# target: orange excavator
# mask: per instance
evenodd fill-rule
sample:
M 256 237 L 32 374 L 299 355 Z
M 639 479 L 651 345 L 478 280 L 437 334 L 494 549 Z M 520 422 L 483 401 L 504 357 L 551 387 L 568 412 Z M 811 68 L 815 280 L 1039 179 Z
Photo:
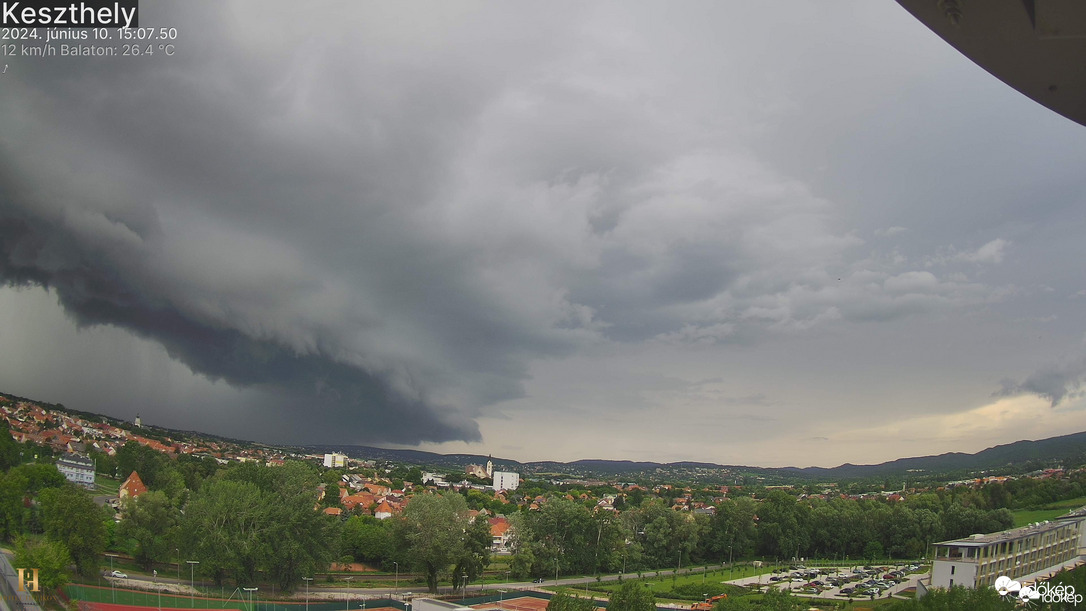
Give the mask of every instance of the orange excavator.
M 704 601 L 693 604 L 691 608 L 694 611 L 711 611 L 717 602 L 728 598 L 727 594 L 720 594 L 722 595 L 712 596 Z

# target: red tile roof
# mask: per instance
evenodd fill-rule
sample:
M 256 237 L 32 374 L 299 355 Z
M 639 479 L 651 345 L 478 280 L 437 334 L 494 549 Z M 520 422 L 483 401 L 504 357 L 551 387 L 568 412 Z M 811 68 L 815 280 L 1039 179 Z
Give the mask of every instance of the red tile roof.
M 147 491 L 147 488 L 136 471 L 133 471 L 121 486 L 119 492 L 119 497 L 122 498 L 128 497 L 135 498 Z

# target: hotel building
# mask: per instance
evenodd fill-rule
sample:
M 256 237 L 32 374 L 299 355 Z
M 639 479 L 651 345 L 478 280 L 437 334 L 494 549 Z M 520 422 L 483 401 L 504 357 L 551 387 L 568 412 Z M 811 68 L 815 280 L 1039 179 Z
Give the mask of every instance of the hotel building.
M 971 588 L 979 586 L 992 586 L 999 576 L 1006 575 L 1012 579 L 1025 582 L 1049 573 L 1080 556 L 1080 540 L 1084 517 L 1076 519 L 1062 519 L 984 535 L 973 535 L 967 538 L 933 544 L 934 556 L 930 586 L 948 588 L 956 585 Z

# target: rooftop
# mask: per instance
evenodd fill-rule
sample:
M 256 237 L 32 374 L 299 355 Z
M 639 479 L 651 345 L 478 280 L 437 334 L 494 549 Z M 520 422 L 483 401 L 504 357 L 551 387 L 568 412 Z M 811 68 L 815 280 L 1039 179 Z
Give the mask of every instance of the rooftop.
M 1046 521 L 1018 528 L 987 534 L 976 534 L 966 538 L 935 543 L 933 545 L 939 546 L 974 547 L 980 547 L 999 542 L 1015 540 L 1036 534 L 1052 531 L 1067 526 L 1067 522 L 1050 522 Z
M 1057 520 L 1063 520 L 1082 517 L 1086 517 L 1086 505 L 1078 509 L 1073 510 L 1061 516 L 1054 518 Z
M 94 468 L 94 462 L 89 458 L 69 453 L 64 455 L 58 460 L 58 464 L 66 464 L 74 466 L 78 466 L 84 468 Z

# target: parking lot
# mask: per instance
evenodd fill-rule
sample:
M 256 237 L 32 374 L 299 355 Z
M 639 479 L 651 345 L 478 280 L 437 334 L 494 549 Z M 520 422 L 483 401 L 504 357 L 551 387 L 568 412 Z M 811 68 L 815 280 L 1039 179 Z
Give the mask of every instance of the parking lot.
M 918 580 L 927 574 L 926 568 L 918 565 L 897 565 L 893 566 L 859 566 L 811 569 L 800 566 L 794 566 L 777 573 L 733 580 L 727 583 L 749 587 L 764 586 L 786 589 L 797 595 L 831 599 L 843 599 L 847 598 L 862 599 L 870 598 L 874 594 L 875 598 L 885 598 L 915 587 Z

